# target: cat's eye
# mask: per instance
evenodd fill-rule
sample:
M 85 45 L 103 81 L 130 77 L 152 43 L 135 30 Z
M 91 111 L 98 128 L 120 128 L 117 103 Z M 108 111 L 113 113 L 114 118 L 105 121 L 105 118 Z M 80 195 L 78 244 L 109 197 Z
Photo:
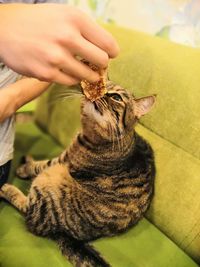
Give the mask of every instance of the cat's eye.
M 122 97 L 118 94 L 114 93 L 113 94 L 109 94 L 110 97 L 114 100 L 118 101 L 122 101 Z

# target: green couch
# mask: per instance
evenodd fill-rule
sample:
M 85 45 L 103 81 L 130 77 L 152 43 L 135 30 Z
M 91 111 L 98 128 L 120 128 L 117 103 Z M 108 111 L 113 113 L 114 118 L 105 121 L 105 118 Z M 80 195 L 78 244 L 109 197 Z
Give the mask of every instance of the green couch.
M 151 207 L 145 218 L 125 234 L 111 238 L 105 238 L 95 241 L 94 245 L 109 262 L 115 267 L 196 267 L 200 262 L 200 137 L 200 50 L 178 45 L 162 39 L 137 32 L 112 26 L 106 26 L 118 40 L 121 47 L 121 52 L 119 57 L 111 62 L 109 74 L 111 80 L 133 91 L 135 95 L 139 97 L 157 93 L 157 102 L 153 110 L 141 120 L 137 127 L 137 131 L 151 143 L 155 151 L 157 171 L 155 193 Z M 17 125 L 15 146 L 16 150 L 15 157 L 10 178 L 10 182 L 21 188 L 24 192 L 28 191 L 30 181 L 23 181 L 14 177 L 14 170 L 18 164 L 21 156 L 28 153 L 38 159 L 47 157 L 51 158 L 58 154 L 69 143 L 80 127 L 79 116 L 79 98 L 70 98 L 64 101 L 55 101 L 57 93 L 67 88 L 53 85 L 39 100 L 35 113 L 35 121 Z M 6 203 L 0 202 L 0 267 L 66 267 L 71 265 L 62 255 L 53 241 L 34 236 L 26 230 L 23 217 L 12 207 Z

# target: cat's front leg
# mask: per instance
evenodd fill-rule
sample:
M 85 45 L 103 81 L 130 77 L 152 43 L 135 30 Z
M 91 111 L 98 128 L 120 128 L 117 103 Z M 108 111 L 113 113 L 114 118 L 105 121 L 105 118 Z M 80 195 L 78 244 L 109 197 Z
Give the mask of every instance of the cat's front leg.
M 15 207 L 22 212 L 25 213 L 27 208 L 27 197 L 16 187 L 7 183 L 3 185 L 0 190 L 0 198 L 2 198 L 6 200 L 12 204 Z
M 16 171 L 17 176 L 24 179 L 28 178 L 32 178 L 37 176 L 42 170 L 48 166 L 48 161 L 50 160 L 36 161 L 30 156 L 26 156 L 25 159 L 25 163 L 19 166 Z
M 25 163 L 19 166 L 16 171 L 17 176 L 23 179 L 32 178 L 36 177 L 39 174 L 45 169 L 57 163 L 58 162 L 57 158 L 51 160 L 47 160 L 35 161 L 32 157 L 28 156 L 26 156 L 25 159 Z
M 28 156 L 25 159 L 25 163 L 18 167 L 16 171 L 17 176 L 24 179 L 28 178 L 32 178 L 37 176 L 39 174 L 45 169 L 56 164 L 61 163 L 67 163 L 68 161 L 68 154 L 66 150 L 58 157 L 54 158 L 50 160 L 47 160 L 35 161 L 32 157 Z

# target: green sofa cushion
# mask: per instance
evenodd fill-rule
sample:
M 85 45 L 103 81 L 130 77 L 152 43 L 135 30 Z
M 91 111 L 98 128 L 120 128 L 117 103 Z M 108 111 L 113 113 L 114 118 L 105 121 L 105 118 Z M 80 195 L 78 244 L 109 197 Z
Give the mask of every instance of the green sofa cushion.
M 157 102 L 156 106 L 149 115 L 143 118 L 142 122 L 145 126 L 171 142 L 200 159 L 200 119 L 200 107 L 198 99 L 200 99 L 200 49 L 192 48 L 170 42 L 170 41 L 131 30 L 121 28 L 111 25 L 106 25 L 106 28 L 113 34 L 120 44 L 121 51 L 117 59 L 111 61 L 109 69 L 109 76 L 111 80 L 123 86 L 132 90 L 137 97 L 155 93 L 157 96 Z M 55 106 L 52 100 L 54 108 L 59 113 L 58 107 L 63 107 L 62 103 Z M 57 123 L 57 116 L 51 118 L 51 124 Z M 40 115 L 41 110 L 40 108 L 39 116 L 40 121 L 45 121 Z M 55 129 L 50 132 L 54 134 Z M 69 104 L 67 108 L 71 108 Z
M 143 96 L 154 93 L 157 94 L 157 102 L 156 106 L 149 115 L 143 118 L 142 122 L 145 126 L 171 142 L 175 144 L 196 157 L 200 159 L 200 107 L 199 103 L 200 95 L 200 49 L 197 49 L 173 43 L 167 40 L 126 29 L 122 29 L 114 26 L 106 26 L 116 38 L 120 44 L 121 50 L 119 57 L 111 62 L 110 67 L 109 75 L 112 80 L 132 90 L 136 96 Z
M 172 43 L 166 40 L 130 30 L 124 29 L 111 25 L 105 27 L 117 38 L 121 48 L 121 52 L 118 58 L 111 61 L 109 72 L 110 79 L 123 86 L 132 90 L 137 97 L 144 96 L 149 94 L 157 93 L 157 101 L 156 105 L 152 111 L 142 119 L 142 124 L 157 135 L 147 135 L 147 140 L 151 141 L 156 152 L 156 162 L 158 170 L 156 180 L 156 192 L 152 207 L 148 213 L 148 217 L 157 227 L 163 231 L 194 258 L 200 262 L 200 234 L 198 222 L 200 218 L 200 194 L 198 194 L 200 186 L 199 174 L 200 172 L 200 118 L 200 107 L 199 103 L 200 95 L 200 50 Z M 36 121 L 63 145 L 68 145 L 70 141 L 69 136 L 72 137 L 79 127 L 79 101 L 71 99 L 68 101 L 59 102 L 53 101 L 56 92 L 66 90 L 68 88 L 56 86 L 51 87 L 50 91 L 39 100 L 36 116 Z M 40 114 L 46 113 L 46 117 Z
M 124 234 L 116 237 L 100 239 L 94 242 L 94 245 L 111 264 L 114 267 L 153 267 L 157 266 L 162 267 L 174 266 L 179 267 L 197 267 L 197 264 L 189 257 L 177 246 L 154 226 L 144 218 L 139 224 Z M 49 267 L 66 267 L 71 266 L 67 260 L 62 256 L 57 246 L 53 241 L 35 236 L 27 231 L 24 222 L 23 216 L 11 206 L 1 201 L 0 204 L 0 267 Z M 14 177 L 14 171 L 19 162 L 21 156 L 28 153 L 39 159 L 46 157 L 54 157 L 63 149 L 50 137 L 42 132 L 32 123 L 25 123 L 17 126 L 15 161 L 12 167 L 12 172 L 10 178 L 10 182 L 22 189 L 26 193 L 31 182 L 23 180 Z M 140 131 L 144 128 L 140 126 Z
M 65 86 L 54 84 L 48 88 L 48 92 L 45 93 L 38 99 L 37 108 L 35 112 L 35 118 L 36 122 L 43 130 L 47 132 L 58 141 L 61 145 L 65 147 L 69 145 L 77 133 L 80 127 L 80 103 L 81 97 L 69 97 L 64 100 L 57 100 L 59 95 L 61 95 L 69 89 Z
M 145 128 L 140 125 L 137 128 L 138 133 L 145 137 L 153 146 L 155 153 L 157 171 L 155 191 L 155 196 L 149 212 L 148 210 L 147 218 L 152 222 L 177 244 L 180 247 L 198 262 L 200 262 L 200 229 L 199 225 L 200 213 L 200 193 L 199 195 L 200 181 L 199 177 L 200 171 L 200 160 L 179 148 L 173 144 Z
M 22 113 L 27 112 L 25 113 L 29 112 L 27 113 L 31 112 L 30 113 L 35 111 L 36 106 L 36 102 L 38 101 L 34 100 L 30 102 L 21 107 L 21 108 L 17 110 L 17 113 Z

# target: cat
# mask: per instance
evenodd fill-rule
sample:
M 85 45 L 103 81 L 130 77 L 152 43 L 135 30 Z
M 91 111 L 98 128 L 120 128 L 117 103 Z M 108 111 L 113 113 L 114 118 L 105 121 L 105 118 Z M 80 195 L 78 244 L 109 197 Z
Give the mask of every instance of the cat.
M 22 178 L 34 177 L 27 197 L 15 186 L 8 184 L 2 186 L 0 196 L 8 201 L 24 214 L 28 229 L 33 233 L 40 236 L 48 237 L 57 241 L 63 253 L 74 266 L 111 266 L 102 257 L 88 242 L 101 237 L 116 235 L 125 231 L 139 221 L 147 210 L 153 197 L 155 172 L 154 154 L 150 145 L 140 136 L 136 132 L 134 128 L 140 117 L 146 114 L 152 107 L 155 101 L 154 95 L 137 99 L 128 91 L 108 81 L 107 86 L 107 92 L 101 99 L 91 102 L 84 97 L 81 104 L 81 119 L 82 129 L 69 148 L 58 157 L 50 160 L 35 161 L 30 157 L 26 157 L 26 162 L 17 169 L 17 175 Z

